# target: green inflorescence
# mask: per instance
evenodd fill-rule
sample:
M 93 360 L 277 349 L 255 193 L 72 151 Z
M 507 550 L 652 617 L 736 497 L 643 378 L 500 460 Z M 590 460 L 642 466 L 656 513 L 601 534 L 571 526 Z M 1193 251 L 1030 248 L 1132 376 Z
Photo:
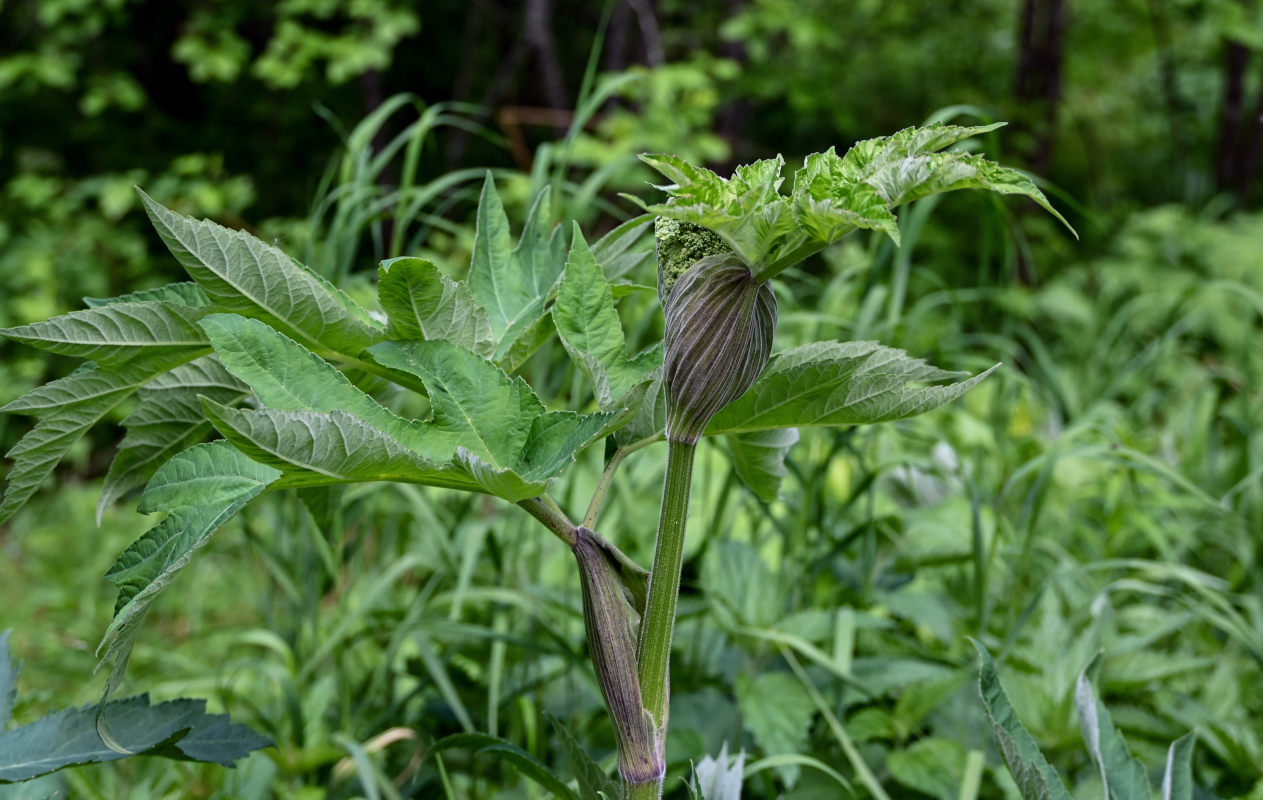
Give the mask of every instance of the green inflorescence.
M 655 222 L 655 235 L 657 246 L 660 291 L 665 295 L 682 275 L 698 261 L 708 256 L 729 252 L 733 249 L 716 233 L 696 224 L 665 217 L 656 217 Z

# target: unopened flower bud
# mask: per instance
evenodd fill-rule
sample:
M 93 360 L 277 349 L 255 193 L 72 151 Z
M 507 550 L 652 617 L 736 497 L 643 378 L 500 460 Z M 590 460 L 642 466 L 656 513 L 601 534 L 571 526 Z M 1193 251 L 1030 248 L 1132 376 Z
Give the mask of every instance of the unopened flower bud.
M 665 327 L 664 373 L 667 403 L 666 434 L 672 440 L 694 444 L 702 435 L 708 422 L 716 413 L 745 393 L 766 366 L 770 353 L 777 320 L 777 307 L 774 293 L 768 284 L 757 280 L 747 265 L 730 252 L 704 258 L 685 270 L 664 297 Z

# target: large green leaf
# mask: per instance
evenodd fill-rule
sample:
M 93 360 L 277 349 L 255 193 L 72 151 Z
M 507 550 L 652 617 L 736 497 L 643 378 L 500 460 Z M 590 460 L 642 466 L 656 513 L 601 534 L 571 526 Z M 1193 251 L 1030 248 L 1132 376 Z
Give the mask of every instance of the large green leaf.
M 979 690 L 1002 756 L 1024 800 L 1072 800 L 1058 776 L 1041 753 L 1036 743 L 1018 719 L 1000 683 L 996 667 L 989 653 L 975 641 L 980 658 Z
M 126 432 L 104 481 L 97 509 L 98 523 L 106 509 L 125 493 L 146 483 L 158 467 L 170 457 L 202 441 L 212 428 L 202 409 L 198 396 L 203 395 L 221 403 L 230 403 L 249 394 L 249 387 L 227 372 L 212 354 L 176 368 L 155 378 L 138 391 L 136 408 L 122 421 Z
M 195 220 L 165 208 L 141 191 L 142 202 L 157 232 L 175 257 L 203 289 L 215 308 L 262 319 L 314 349 L 356 354 L 381 336 L 380 326 L 349 297 L 308 268 L 293 261 L 286 253 L 242 231 L 230 230 L 208 220 Z
M 114 661 L 117 675 L 134 639 L 139 618 L 156 596 L 220 526 L 281 475 L 280 471 L 252 460 L 223 440 L 196 446 L 177 455 L 162 465 L 154 474 L 140 500 L 139 510 L 145 513 L 163 511 L 169 514 L 124 551 L 106 574 L 106 579 L 120 588 L 114 617 L 97 652 L 105 651 L 103 661 Z
M 807 690 L 795 676 L 788 672 L 767 672 L 752 678 L 743 673 L 736 677 L 736 695 L 742 718 L 742 726 L 750 732 L 761 749 L 768 756 L 805 751 L 812 720 L 816 712 L 816 706 Z M 797 780 L 799 769 L 798 765 L 786 765 L 776 768 L 786 785 L 791 788 Z
M 202 308 L 210 306 L 210 301 L 203 289 L 196 282 L 184 281 L 165 285 L 112 297 L 99 298 L 93 297 L 84 297 L 83 301 L 90 309 L 119 303 L 159 301 L 174 303 L 192 308 Z
M 389 319 L 391 338 L 404 340 L 445 339 L 486 357 L 491 357 L 495 350 L 495 341 L 486 311 L 477 305 L 466 283 L 453 281 L 432 263 L 422 258 L 402 257 L 383 262 L 379 269 L 378 298 Z
M 487 312 L 495 341 L 494 360 L 502 358 L 520 335 L 545 312 L 545 303 L 563 272 L 563 244 L 558 230 L 549 235 L 548 223 L 550 215 L 548 191 L 541 192 L 531 210 L 517 246 L 512 245 L 508 220 L 492 178 L 488 172 L 482 191 L 476 217 L 475 241 L 468 282 L 474 298 Z
M 615 401 L 644 380 L 647 374 L 662 364 L 662 352 L 660 346 L 629 360 L 626 352 L 625 337 L 609 286 L 603 273 L 576 224 L 574 229 L 571 249 L 552 315 L 559 335 L 568 353 L 593 383 L 598 404 L 602 408 L 610 408 Z
M 747 393 L 718 413 L 710 422 L 706 434 L 736 433 L 792 427 L 865 424 L 911 417 L 939 407 L 964 394 L 992 370 L 958 382 L 941 385 L 921 385 L 961 377 L 960 373 L 942 371 L 900 351 L 871 342 L 818 342 L 789 350 L 772 358 L 764 372 Z
M 591 250 L 597 262 L 601 266 L 607 280 L 612 281 L 632 273 L 643 264 L 654 257 L 654 249 L 652 245 L 653 217 L 648 214 L 642 214 L 620 224 L 592 245 Z
M 85 432 L 151 378 L 197 353 L 173 353 L 163 357 L 107 369 L 88 362 L 70 375 L 35 388 L 1 408 L 0 412 L 14 412 L 36 417 L 39 422 L 5 455 L 15 462 L 10 472 L 3 501 L 0 505 L 0 524 L 11 517 L 40 486 L 72 446 Z
M 110 748 L 97 732 L 98 707 L 91 705 L 56 712 L 24 726 L 0 733 L 0 783 L 27 780 L 74 765 L 113 761 L 133 755 L 154 755 L 183 760 L 211 762 L 229 766 L 252 751 L 271 746 L 272 742 L 243 725 L 230 722 L 227 715 L 205 713 L 205 700 L 187 698 L 151 705 L 147 695 L 109 702 L 99 714 L 108 725 L 120 749 Z
M 347 412 L 396 439 L 406 447 L 433 461 L 440 462 L 449 460 L 456 449 L 457 437 L 439 427 L 401 418 L 353 385 L 342 372 L 306 348 L 259 321 L 229 314 L 216 314 L 204 318 L 201 323 L 224 366 L 233 374 L 249 385 L 264 406 L 287 411 Z
M 117 303 L 68 313 L 42 322 L 0 330 L 0 334 L 14 340 L 60 354 L 93 360 L 104 366 L 116 366 L 139 358 L 168 356 L 173 352 L 206 350 L 207 341 L 195 322 L 204 312 L 179 304 L 160 301 Z
M 451 465 L 442 465 L 424 458 L 373 426 L 346 412 L 285 411 L 276 409 L 238 410 L 204 399 L 205 413 L 224 437 L 250 458 L 281 470 L 285 476 L 275 483 L 279 487 L 301 487 L 331 485 L 353 482 L 398 481 L 472 490 L 480 488 Z
M 1151 789 L 1145 767 L 1131 755 L 1124 740 L 1113 723 L 1109 712 L 1095 695 L 1089 676 L 1097 663 L 1097 658 L 1079 675 L 1076 683 L 1075 702 L 1085 743 L 1099 771 L 1104 789 L 1104 800 L 1151 800 Z

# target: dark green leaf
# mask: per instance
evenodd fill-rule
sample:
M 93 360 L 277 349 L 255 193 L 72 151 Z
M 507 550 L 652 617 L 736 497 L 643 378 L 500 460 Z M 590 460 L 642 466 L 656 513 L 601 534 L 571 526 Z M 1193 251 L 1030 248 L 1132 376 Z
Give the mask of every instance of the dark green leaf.
M 740 479 L 757 497 L 765 502 L 771 502 L 777 499 L 783 478 L 789 473 L 784 463 L 788 451 L 799 439 L 797 428 L 781 428 L 771 430 L 751 432 L 726 436 L 725 440 L 733 468 Z
M 616 782 L 608 776 L 575 739 L 573 735 L 553 715 L 547 714 L 548 718 L 558 736 L 579 786 L 581 800 L 601 800 L 602 794 L 606 800 L 618 800 L 622 795 Z
M 572 790 L 545 765 L 519 747 L 506 740 L 480 733 L 463 733 L 445 737 L 431 745 L 431 753 L 456 748 L 469 749 L 477 753 L 492 753 L 513 766 L 523 775 L 562 800 L 581 800 Z
M 788 753 L 801 753 L 806 747 L 811 723 L 816 711 L 816 706 L 807 690 L 795 676 L 787 672 L 762 673 L 753 679 L 743 673 L 737 676 L 736 695 L 741 712 L 743 727 L 751 733 L 764 754 L 770 756 Z M 787 765 L 776 768 L 788 788 L 792 787 L 797 780 L 800 768 L 796 765 Z

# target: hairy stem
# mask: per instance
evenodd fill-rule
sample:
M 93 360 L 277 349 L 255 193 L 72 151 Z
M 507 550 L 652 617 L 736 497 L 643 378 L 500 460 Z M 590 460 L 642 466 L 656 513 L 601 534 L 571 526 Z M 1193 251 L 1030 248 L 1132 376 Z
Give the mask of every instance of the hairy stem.
M 546 494 L 542 496 L 521 501 L 518 504 L 539 521 L 569 547 L 573 548 L 576 542 L 575 525 L 568 519 L 564 513 Z
M 639 679 L 645 708 L 655 721 L 660 737 L 665 737 L 669 706 L 669 661 L 683 557 L 683 549 L 693 465 L 696 444 L 669 440 L 668 458 L 655 552 L 650 574 L 645 611 L 642 621 L 637 654 Z

